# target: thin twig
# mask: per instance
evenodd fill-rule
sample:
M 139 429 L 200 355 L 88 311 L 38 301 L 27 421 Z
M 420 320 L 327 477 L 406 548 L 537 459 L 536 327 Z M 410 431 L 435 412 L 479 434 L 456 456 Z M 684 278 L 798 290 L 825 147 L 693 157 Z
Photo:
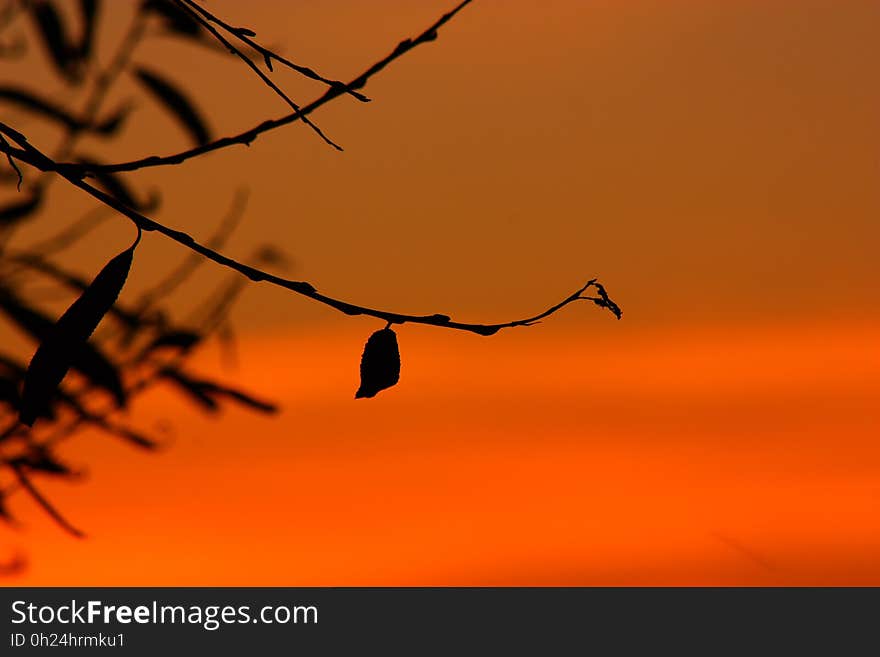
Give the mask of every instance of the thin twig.
M 350 82 L 340 87 L 331 87 L 320 97 L 299 111 L 277 119 L 267 120 L 251 129 L 233 136 L 224 137 L 197 147 L 166 156 L 151 156 L 132 161 L 98 166 L 90 164 L 86 165 L 74 162 L 53 163 L 53 170 L 62 171 L 80 178 L 91 172 L 103 171 L 108 172 L 125 172 L 154 167 L 180 164 L 193 158 L 237 144 L 250 145 L 259 135 L 303 119 L 324 105 L 349 91 L 363 88 L 371 78 L 397 59 L 419 45 L 436 40 L 438 30 L 473 0 L 464 0 L 459 5 L 439 19 L 417 37 L 400 42 L 390 54 L 370 67 Z
M 272 70 L 272 59 L 312 80 L 319 81 L 332 87 L 346 87 L 341 81 L 325 78 L 312 69 L 298 64 L 282 56 L 263 46 L 251 38 L 253 32 L 244 28 L 232 26 L 191 0 L 183 0 L 194 10 L 198 12 L 208 20 L 217 25 L 261 55 L 270 71 Z M 370 102 L 370 98 L 351 89 L 345 91 L 361 102 Z
M 13 158 L 7 153 L 6 158 L 11 168 L 14 170 L 17 175 L 17 191 L 20 191 L 23 180 L 22 174 L 17 164 Z M 9 145 L 4 136 L 0 134 L 0 141 L 9 148 Z
M 209 21 L 200 16 L 197 12 L 190 8 L 190 4 L 181 0 L 175 0 L 175 3 L 197 21 L 233 54 L 240 58 L 268 87 L 280 97 L 296 112 L 301 112 L 300 106 L 288 97 L 286 93 L 271 80 L 266 74 L 261 71 L 257 65 L 214 28 Z M 302 121 L 310 127 L 324 142 L 342 152 L 343 148 L 333 141 L 315 124 L 304 116 Z
M 190 253 L 186 259 L 175 269 L 170 272 L 162 279 L 153 285 L 150 289 L 145 291 L 134 305 L 142 314 L 156 299 L 166 297 L 185 281 L 206 261 L 196 253 Z M 237 191 L 230 209 L 214 234 L 207 240 L 206 245 L 213 249 L 221 248 L 240 221 L 246 207 L 249 193 L 245 187 Z

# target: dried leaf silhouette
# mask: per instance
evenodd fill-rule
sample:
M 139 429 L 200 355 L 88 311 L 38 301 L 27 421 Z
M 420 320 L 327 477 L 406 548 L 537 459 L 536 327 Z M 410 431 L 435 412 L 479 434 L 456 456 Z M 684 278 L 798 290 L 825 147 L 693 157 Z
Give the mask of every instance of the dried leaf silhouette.
M 83 78 L 79 48 L 72 44 L 59 12 L 49 0 L 35 0 L 27 5 L 47 52 L 56 68 L 65 80 L 72 83 L 80 83 Z
M 72 132 L 81 131 L 87 131 L 106 136 L 113 136 L 121 128 L 131 109 L 131 105 L 124 105 L 102 121 L 91 123 L 84 121 L 63 107 L 28 90 L 20 87 L 9 85 L 1 85 L 0 90 L 0 100 L 20 107 L 28 112 L 51 120 L 63 126 Z
M 369 338 L 364 349 L 360 366 L 360 386 L 356 393 L 354 398 L 373 398 L 377 393 L 394 385 L 398 382 L 400 373 L 400 359 L 396 333 L 391 328 L 385 328 L 373 333 Z
M 211 141 L 210 134 L 205 122 L 200 113 L 194 105 L 181 90 L 161 77 L 138 66 L 134 72 L 142 84 L 175 116 L 191 135 L 197 145 L 203 145 Z
M 42 195 L 36 194 L 28 197 L 22 200 L 16 200 L 10 203 L 0 207 L 0 226 L 10 226 L 26 218 L 38 210 L 42 202 Z
M 82 350 L 100 321 L 116 301 L 127 278 L 132 262 L 134 250 L 139 240 L 140 235 L 133 245 L 115 257 L 100 271 L 91 284 L 58 320 L 38 348 L 31 361 L 25 376 L 22 394 L 20 419 L 24 424 L 32 425 L 40 409 L 44 408 L 56 392 L 62 380 L 73 363 L 74 355 Z M 124 396 L 116 402 L 125 402 Z

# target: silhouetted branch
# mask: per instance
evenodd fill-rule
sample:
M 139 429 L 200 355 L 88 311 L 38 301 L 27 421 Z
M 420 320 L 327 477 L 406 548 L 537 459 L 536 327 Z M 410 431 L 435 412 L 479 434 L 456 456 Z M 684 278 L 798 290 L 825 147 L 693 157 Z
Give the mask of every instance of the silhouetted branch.
M 215 262 L 238 272 L 255 282 L 266 282 L 287 289 L 331 307 L 347 315 L 368 315 L 393 324 L 415 323 L 471 332 L 481 335 L 491 335 L 502 329 L 533 324 L 577 300 L 586 299 L 608 309 L 619 319 L 621 315 L 619 307 L 607 297 L 603 288 L 594 280 L 589 281 L 575 293 L 543 312 L 529 318 L 494 324 L 481 324 L 457 322 L 444 314 L 421 315 L 410 315 L 357 305 L 322 294 L 311 283 L 283 278 L 237 261 L 199 243 L 187 233 L 167 227 L 138 212 L 65 170 L 59 170 L 60 175 L 77 187 L 134 221 L 142 230 L 158 232 Z M 46 171 L 55 170 L 52 161 L 31 145 L 24 136 L 0 122 L 0 130 L 19 145 L 21 149 L 11 149 L 1 146 L 6 152 Z M 600 297 L 583 297 L 583 292 L 592 287 L 600 291 Z
M 256 35 L 251 30 L 241 27 L 234 27 L 191 0 L 182 0 L 209 21 L 219 26 L 255 51 L 262 55 L 268 69 L 272 71 L 272 59 L 310 79 L 322 82 L 332 87 L 343 87 L 347 86 L 340 81 L 327 79 L 310 68 L 298 64 L 281 56 L 250 38 Z M 346 89 L 346 93 L 363 102 L 370 102 L 369 98 L 351 89 Z M 181 0 L 175 0 L 179 5 Z
M 22 174 L 20 170 L 12 156 L 7 153 L 6 158 L 10 166 L 15 172 L 17 175 L 17 190 L 20 191 L 23 180 Z M 0 135 L 0 141 L 5 146 L 9 147 L 8 143 L 3 135 Z
M 190 253 L 178 267 L 170 272 L 142 294 L 140 298 L 134 305 L 142 311 L 149 307 L 155 299 L 167 296 L 190 277 L 206 260 L 196 253 Z M 236 194 L 230 209 L 215 233 L 210 237 L 206 243 L 209 248 L 216 249 L 222 248 L 229 236 L 241 219 L 247 203 L 248 193 L 247 189 L 240 189 Z
M 207 144 L 166 156 L 151 156 L 132 161 L 89 168 L 74 162 L 50 163 L 51 170 L 82 178 L 91 171 L 123 172 L 159 166 L 176 165 L 196 157 L 234 145 L 250 145 L 259 135 L 303 119 L 324 105 L 349 91 L 363 88 L 371 78 L 397 59 L 419 45 L 436 40 L 438 30 L 473 0 L 464 0 L 450 12 L 445 14 L 417 37 L 400 42 L 392 52 L 345 85 L 331 87 L 320 97 L 299 111 L 277 119 L 267 120 L 251 129 L 236 135 L 218 139 Z
M 268 87 L 280 97 L 296 112 L 301 112 L 301 108 L 279 87 L 265 74 L 261 71 L 257 65 L 214 28 L 210 22 L 196 12 L 201 8 L 194 3 L 175 0 L 175 2 L 180 8 L 188 13 L 233 54 L 243 61 Z M 324 142 L 342 152 L 343 148 L 334 142 L 315 124 L 304 115 L 302 121 L 311 128 Z

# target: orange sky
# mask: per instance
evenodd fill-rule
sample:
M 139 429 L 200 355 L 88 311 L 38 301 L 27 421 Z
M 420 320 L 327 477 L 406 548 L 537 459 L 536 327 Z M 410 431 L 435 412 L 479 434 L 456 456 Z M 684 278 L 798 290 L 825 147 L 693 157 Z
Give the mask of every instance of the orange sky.
M 166 190 L 159 219 L 202 237 L 212 231 L 242 182 L 252 189 L 247 218 L 226 251 L 240 257 L 269 240 L 297 260 L 293 274 L 350 301 L 408 312 L 443 312 L 464 320 L 493 321 L 529 315 L 598 275 L 626 313 L 620 323 L 588 306 L 576 306 L 536 327 L 483 338 L 421 327 L 399 329 L 404 368 L 400 385 L 372 400 L 353 401 L 361 344 L 379 322 L 347 318 L 278 290 L 253 286 L 234 315 L 240 330 L 242 371 L 225 375 L 283 403 L 284 415 L 271 420 L 236 411 L 210 422 L 162 393 L 143 400 L 135 416 L 145 428 L 169 417 L 177 437 L 161 455 L 145 456 L 96 436 L 71 443 L 64 455 L 89 467 L 88 482 L 45 487 L 90 538 L 80 542 L 63 535 L 24 497 L 13 501 L 25 528 L 2 532 L 2 543 L 26 551 L 30 566 L 15 584 L 641 584 L 880 583 L 880 498 L 878 296 L 880 89 L 873 81 L 880 48 L 880 5 L 872 0 L 651 0 L 530 2 L 478 0 L 431 45 L 418 49 L 369 84 L 370 106 L 342 99 L 313 117 L 347 151 L 337 154 L 299 125 L 178 168 L 137 173 L 131 180 Z M 243 4 L 216 0 L 211 10 L 255 29 L 261 39 L 333 76 L 350 77 L 448 8 L 448 3 L 394 0 Z M 237 131 L 286 109 L 233 61 L 156 39 L 146 44 L 139 60 L 167 66 L 204 104 L 219 134 Z M 144 98 L 134 118 L 151 129 L 130 134 L 108 157 L 174 151 L 185 137 Z M 179 249 L 150 234 L 139 251 L 128 292 L 146 285 Z M 130 227 L 119 221 L 73 255 L 74 263 L 93 266 L 130 240 Z M 172 301 L 183 312 L 221 275 L 210 267 Z M 52 193 L 72 214 L 88 202 L 58 183 Z M 278 74 L 300 102 L 318 96 L 320 89 Z M 207 349 L 202 371 L 216 371 L 219 357 Z M 121 84 L 119 98 L 136 92 Z

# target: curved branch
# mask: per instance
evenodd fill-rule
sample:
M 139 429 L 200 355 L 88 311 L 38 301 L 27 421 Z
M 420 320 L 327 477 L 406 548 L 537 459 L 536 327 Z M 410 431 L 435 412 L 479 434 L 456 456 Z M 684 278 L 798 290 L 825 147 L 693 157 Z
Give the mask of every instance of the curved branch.
M 254 282 L 265 282 L 284 288 L 333 308 L 347 315 L 364 315 L 374 317 L 393 324 L 417 323 L 470 332 L 484 336 L 492 335 L 502 329 L 533 324 L 578 300 L 588 300 L 609 310 L 619 319 L 622 314 L 619 308 L 607 295 L 603 286 L 593 278 L 575 292 L 546 310 L 528 318 L 493 324 L 466 323 L 453 321 L 449 316 L 441 314 L 423 315 L 410 315 L 353 304 L 321 293 L 310 283 L 283 278 L 235 260 L 197 241 L 187 233 L 160 224 L 63 169 L 59 171 L 51 160 L 30 144 L 24 135 L 0 122 L 0 130 L 18 144 L 22 149 L 13 149 L 0 143 L 0 152 L 5 152 L 45 171 L 55 170 L 69 182 L 130 219 L 143 230 L 158 232 L 214 262 L 238 272 Z M 589 288 L 596 289 L 598 297 L 583 296 Z
M 125 172 L 154 167 L 180 164 L 193 158 L 237 144 L 250 145 L 259 135 L 303 119 L 316 110 L 338 97 L 364 87 L 369 79 L 381 71 L 394 61 L 421 44 L 437 40 L 437 31 L 473 0 L 463 0 L 459 5 L 441 17 L 417 37 L 400 42 L 392 52 L 381 60 L 375 63 L 347 84 L 331 87 L 320 97 L 296 112 L 277 119 L 267 120 L 251 129 L 233 136 L 224 137 L 204 145 L 167 156 L 151 156 L 128 162 L 99 166 L 85 166 L 75 162 L 53 163 L 53 170 L 82 178 L 90 172 Z

